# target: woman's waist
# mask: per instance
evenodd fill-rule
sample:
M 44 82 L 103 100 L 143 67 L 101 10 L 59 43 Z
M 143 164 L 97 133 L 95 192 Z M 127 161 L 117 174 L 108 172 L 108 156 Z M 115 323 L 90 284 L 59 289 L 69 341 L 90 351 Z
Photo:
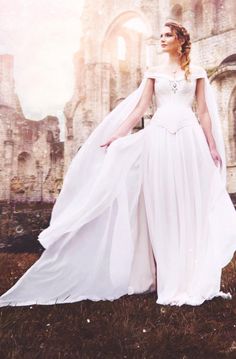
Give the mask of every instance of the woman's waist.
M 191 112 L 193 113 L 192 105 L 188 103 L 174 102 L 170 102 L 172 101 L 165 103 L 157 106 L 156 111 L 157 112 L 166 112 L 164 111 L 171 112 L 176 112 L 180 113 L 182 111 L 187 112 Z
M 191 106 L 190 105 L 182 104 L 175 104 L 169 103 L 168 105 L 164 105 L 158 106 L 153 116 L 153 120 L 155 118 L 166 118 L 170 120 L 189 119 L 196 119 L 196 116 Z
M 162 107 L 158 107 L 151 120 L 152 125 L 159 125 L 167 128 L 168 129 L 173 130 L 174 132 L 179 129 L 186 126 L 199 124 L 198 120 L 194 112 L 190 106 L 182 106 L 184 107 L 179 106 L 178 109 L 175 107 L 171 107 L 167 108 L 167 106 L 160 106 Z

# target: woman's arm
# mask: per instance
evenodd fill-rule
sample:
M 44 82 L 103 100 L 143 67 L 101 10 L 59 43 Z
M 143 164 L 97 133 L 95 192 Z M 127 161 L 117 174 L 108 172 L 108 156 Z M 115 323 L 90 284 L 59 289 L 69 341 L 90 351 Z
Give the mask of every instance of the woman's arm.
M 218 160 L 221 166 L 222 162 L 222 161 L 220 156 L 217 150 L 215 140 L 212 133 L 212 128 L 211 121 L 206 102 L 205 97 L 205 93 L 204 88 L 205 90 L 204 78 L 197 78 L 196 91 L 197 111 L 201 126 L 204 132 L 209 148 L 213 159 L 216 165 L 217 165 Z
M 140 119 L 145 112 L 149 105 L 154 91 L 154 79 L 148 78 L 146 83 L 141 97 L 138 104 L 137 104 L 135 108 L 131 113 L 120 126 L 108 141 L 107 142 L 99 146 L 101 147 L 105 146 L 109 146 L 111 142 L 120 137 L 127 135 L 129 132 L 136 124 Z

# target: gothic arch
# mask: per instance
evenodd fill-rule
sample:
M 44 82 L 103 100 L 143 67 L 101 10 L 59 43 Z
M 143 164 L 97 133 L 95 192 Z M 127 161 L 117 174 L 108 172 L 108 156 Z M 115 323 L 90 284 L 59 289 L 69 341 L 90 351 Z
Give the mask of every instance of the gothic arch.
M 177 21 L 181 23 L 183 19 L 183 9 L 181 5 L 179 4 L 174 4 L 176 5 L 172 6 L 170 14 L 172 19 Z
M 23 176 L 30 175 L 32 171 L 31 165 L 32 161 L 31 155 L 27 152 L 22 152 L 18 155 L 17 160 L 17 172 L 18 176 Z
M 222 76 L 228 76 L 230 72 L 230 74 L 232 74 L 236 72 L 236 61 L 232 62 L 224 62 L 224 60 L 223 60 L 220 65 L 220 66 L 216 68 L 216 69 L 211 76 L 210 79 L 211 82 L 217 78 L 217 77 Z M 231 57 L 230 55 L 229 57 Z
M 105 30 L 104 34 L 102 36 L 102 61 L 105 62 L 109 62 L 109 49 L 108 47 L 109 41 L 114 35 L 114 33 L 121 29 L 122 25 L 126 23 L 128 21 L 132 19 L 138 18 L 142 21 L 145 26 L 147 30 L 147 36 L 151 36 L 152 32 L 152 29 L 149 21 L 144 14 L 140 11 L 125 11 L 127 12 L 122 12 L 117 15 L 116 16 L 110 23 L 109 25 Z
M 227 130 L 225 134 L 226 145 L 227 149 L 227 155 L 230 166 L 235 166 L 236 162 L 236 88 L 235 84 L 236 76 L 236 54 L 231 54 L 221 61 L 219 65 L 210 78 L 211 82 L 216 84 L 216 88 L 218 88 L 220 92 L 223 86 L 227 90 L 222 92 L 222 96 L 219 97 L 220 105 L 223 111 L 222 114 L 222 121 L 226 123 L 224 125 Z
M 141 69 L 146 66 L 147 52 L 146 41 L 151 31 L 151 26 L 145 15 L 139 11 L 125 11 L 127 12 L 122 12 L 116 16 L 105 30 L 102 42 L 102 55 L 101 53 L 102 62 L 109 65 L 106 69 L 106 76 L 103 76 L 103 79 L 106 78 L 106 84 L 104 79 L 103 82 L 103 88 L 109 89 L 109 97 L 108 101 L 110 105 L 109 110 L 112 110 L 115 106 L 117 102 L 117 95 L 119 92 L 119 97 L 125 98 L 129 92 L 130 92 L 136 87 L 140 80 L 141 76 Z M 130 19 L 140 19 L 146 29 L 145 34 L 132 28 L 128 28 L 124 26 Z M 118 53 L 119 48 L 118 45 L 118 40 L 121 36 L 123 40 L 123 45 L 126 49 L 125 53 L 125 57 L 119 58 Z
M 228 56 L 220 63 L 220 67 L 221 65 L 230 64 L 236 64 L 236 54 L 232 54 Z
M 113 19 L 105 30 L 103 35 L 102 36 L 103 40 L 102 43 L 102 47 L 103 47 L 105 43 L 110 36 L 114 29 L 130 20 L 136 18 L 140 18 L 143 22 L 147 28 L 147 32 L 151 37 L 152 32 L 152 28 L 151 27 L 150 22 L 144 13 L 140 11 L 136 10 L 131 10 L 133 11 L 123 11 L 117 14 Z

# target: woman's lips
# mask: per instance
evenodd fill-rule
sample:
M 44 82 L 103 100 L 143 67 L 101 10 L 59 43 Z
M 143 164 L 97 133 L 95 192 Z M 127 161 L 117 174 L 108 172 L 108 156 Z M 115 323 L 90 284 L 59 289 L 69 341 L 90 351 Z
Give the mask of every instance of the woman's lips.
M 162 47 L 165 47 L 167 45 L 165 44 L 161 44 Z

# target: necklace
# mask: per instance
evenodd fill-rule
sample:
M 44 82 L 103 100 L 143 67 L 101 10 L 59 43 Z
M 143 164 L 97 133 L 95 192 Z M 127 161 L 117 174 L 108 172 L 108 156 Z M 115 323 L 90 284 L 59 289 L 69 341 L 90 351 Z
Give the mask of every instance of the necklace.
M 171 71 L 173 75 L 174 79 L 175 80 L 169 80 L 169 82 L 171 89 L 172 90 L 174 94 L 178 91 L 178 85 L 176 80 L 175 77 L 177 70 L 177 69 L 173 71 Z
M 174 80 L 169 80 L 169 82 L 171 89 L 174 94 L 178 91 L 178 86 L 176 81 Z

